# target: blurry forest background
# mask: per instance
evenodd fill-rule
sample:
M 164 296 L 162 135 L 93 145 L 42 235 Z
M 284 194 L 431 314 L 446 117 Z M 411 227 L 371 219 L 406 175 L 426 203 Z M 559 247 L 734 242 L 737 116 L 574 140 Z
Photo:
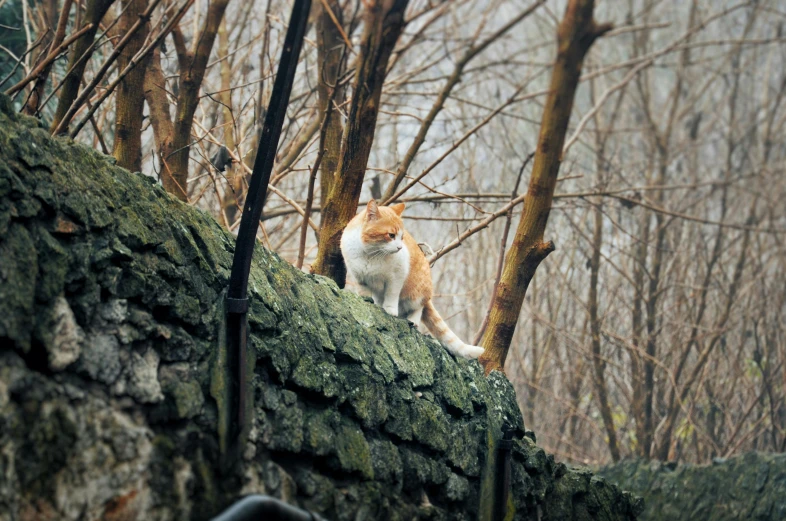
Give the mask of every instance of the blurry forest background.
M 698 462 L 750 450 L 786 451 L 786 63 L 786 6 L 782 1 L 622 0 L 598 2 L 594 19 L 614 24 L 585 57 L 546 238 L 557 244 L 530 285 L 505 368 L 517 391 L 525 421 L 546 450 L 576 463 L 601 463 L 632 456 Z M 357 121 L 369 148 L 368 164 L 360 164 L 361 205 L 371 198 L 406 202 L 405 226 L 432 254 L 436 306 L 461 338 L 476 343 L 500 269 L 500 258 L 520 216 L 556 49 L 556 30 L 566 4 L 561 0 L 315 0 L 258 237 L 264 245 L 307 270 L 316 257 L 321 214 L 339 163 L 342 135 L 352 117 L 352 98 L 376 93 L 352 91 L 354 75 L 369 72 L 358 65 L 368 26 L 390 56 L 377 57 L 378 114 L 370 133 L 361 113 Z M 211 214 L 230 230 L 236 229 L 291 6 L 287 0 L 0 0 L 0 90 L 12 96 L 17 110 L 37 116 L 52 133 L 68 135 L 116 157 L 119 164 L 160 180 L 169 192 Z

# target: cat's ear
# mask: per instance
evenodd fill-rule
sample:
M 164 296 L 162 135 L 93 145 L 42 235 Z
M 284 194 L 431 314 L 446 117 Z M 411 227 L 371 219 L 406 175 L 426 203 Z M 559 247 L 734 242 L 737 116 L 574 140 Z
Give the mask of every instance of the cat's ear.
M 368 203 L 366 209 L 366 216 L 367 220 L 371 221 L 375 220 L 379 218 L 379 208 L 376 200 L 372 199 Z
M 403 203 L 400 203 L 392 205 L 390 207 L 397 215 L 401 216 L 404 210 L 406 205 Z

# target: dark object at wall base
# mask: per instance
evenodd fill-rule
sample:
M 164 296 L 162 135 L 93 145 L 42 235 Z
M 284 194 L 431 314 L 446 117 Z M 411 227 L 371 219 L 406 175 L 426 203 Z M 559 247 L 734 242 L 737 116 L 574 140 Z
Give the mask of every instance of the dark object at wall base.
M 324 519 L 312 513 L 293 506 L 269 496 L 251 495 L 243 498 L 212 520 L 213 521 L 257 521 L 261 520 L 278 521 L 325 521 Z

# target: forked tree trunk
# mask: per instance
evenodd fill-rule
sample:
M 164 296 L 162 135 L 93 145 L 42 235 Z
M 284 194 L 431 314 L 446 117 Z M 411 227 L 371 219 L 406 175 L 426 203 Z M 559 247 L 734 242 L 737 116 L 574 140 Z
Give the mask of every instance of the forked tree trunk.
M 568 124 L 584 58 L 595 39 L 612 28 L 609 24 L 597 24 L 593 19 L 594 0 L 570 0 L 558 30 L 558 52 L 551 78 L 550 89 L 544 108 L 539 138 L 530 181 L 522 215 L 511 247 L 506 257 L 505 265 L 493 304 L 488 327 L 480 344 L 486 349 L 480 359 L 487 373 L 493 370 L 503 370 L 527 288 L 539 264 L 555 248 L 552 242 L 544 242 L 543 238 L 550 211 Z
M 134 172 L 141 170 L 141 132 L 143 119 L 145 70 L 147 59 L 131 70 L 119 84 L 116 97 L 116 124 L 113 149 L 113 155 L 117 160 L 117 164 L 122 167 Z M 118 34 L 123 35 L 136 23 L 140 15 L 147 9 L 147 0 L 122 0 L 122 5 L 125 10 L 118 24 Z M 124 47 L 118 59 L 118 70 L 124 70 L 136 53 L 142 48 L 148 33 L 148 24 L 145 25 L 135 33 L 128 45 Z
M 393 0 L 388 2 L 376 1 L 367 8 L 364 33 L 361 42 L 348 119 L 343 136 L 340 156 L 334 181 L 323 209 L 323 218 L 319 238 L 319 250 L 311 272 L 332 278 L 343 288 L 347 272 L 340 251 L 340 240 L 343 229 L 356 213 L 367 163 L 373 141 L 383 83 L 386 76 L 388 61 L 405 24 L 403 15 L 410 0 Z
M 70 52 L 67 68 L 69 72 L 63 82 L 55 115 L 50 128 L 51 133 L 55 131 L 78 95 L 79 89 L 85 69 L 94 48 L 92 47 L 99 24 L 115 0 L 88 0 L 83 19 L 83 26 L 92 24 L 91 28 L 84 33 L 73 45 Z

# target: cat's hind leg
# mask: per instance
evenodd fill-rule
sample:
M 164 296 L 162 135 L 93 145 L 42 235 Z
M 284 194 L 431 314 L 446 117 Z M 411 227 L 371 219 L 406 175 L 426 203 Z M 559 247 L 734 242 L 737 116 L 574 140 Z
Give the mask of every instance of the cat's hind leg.
M 371 294 L 375 305 L 380 306 L 378 307 L 383 307 L 384 303 L 384 293 L 382 292 L 372 291 Z
M 408 320 L 417 326 L 419 326 L 421 322 L 421 317 L 423 312 L 423 308 L 422 306 L 418 308 L 410 311 L 406 316 L 407 320 Z

